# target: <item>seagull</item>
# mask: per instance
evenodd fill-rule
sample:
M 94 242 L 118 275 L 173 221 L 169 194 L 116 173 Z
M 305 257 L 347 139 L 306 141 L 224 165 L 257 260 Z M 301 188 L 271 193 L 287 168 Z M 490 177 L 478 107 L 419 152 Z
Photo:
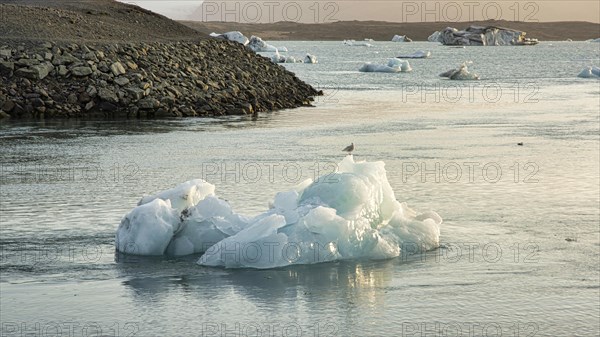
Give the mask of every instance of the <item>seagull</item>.
M 346 147 L 341 151 L 346 152 L 348 152 L 349 155 L 351 155 L 351 153 L 354 149 L 355 148 L 353 143 L 352 143 Z

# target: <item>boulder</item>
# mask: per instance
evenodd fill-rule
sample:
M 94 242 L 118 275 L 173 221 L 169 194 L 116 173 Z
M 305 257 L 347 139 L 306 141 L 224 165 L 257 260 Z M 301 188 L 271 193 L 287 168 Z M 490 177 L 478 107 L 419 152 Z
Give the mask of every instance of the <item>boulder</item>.
M 73 67 L 75 68 L 71 69 L 71 73 L 75 76 L 79 77 L 83 77 L 88 76 L 92 74 L 92 69 L 89 67 L 82 66 L 78 67 Z

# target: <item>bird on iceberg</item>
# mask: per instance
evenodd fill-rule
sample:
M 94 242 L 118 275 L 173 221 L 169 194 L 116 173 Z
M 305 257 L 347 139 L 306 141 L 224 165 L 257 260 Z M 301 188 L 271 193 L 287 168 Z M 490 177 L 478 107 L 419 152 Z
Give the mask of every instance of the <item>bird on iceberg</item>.
M 341 151 L 345 152 L 348 152 L 348 155 L 352 155 L 351 154 L 355 147 L 354 148 L 354 143 L 352 143 L 346 147 Z

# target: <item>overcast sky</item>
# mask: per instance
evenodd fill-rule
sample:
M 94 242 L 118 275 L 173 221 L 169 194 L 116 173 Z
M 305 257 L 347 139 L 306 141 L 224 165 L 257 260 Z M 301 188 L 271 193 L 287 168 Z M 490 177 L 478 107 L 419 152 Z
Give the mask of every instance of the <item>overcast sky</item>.
M 600 0 L 579 1 L 562 1 L 558 0 L 534 1 L 516 1 L 512 0 L 494 1 L 436 1 L 426 0 L 404 1 L 384 0 L 370 1 L 366 0 L 324 1 L 305 0 L 291 1 L 277 1 L 273 0 L 255 1 L 209 0 L 205 1 L 187 0 L 134 0 L 121 2 L 133 3 L 177 20 L 255 22 L 266 23 L 280 21 L 293 21 L 307 23 L 317 23 L 347 20 L 375 20 L 399 22 L 427 22 L 444 21 L 457 22 L 486 19 L 501 19 L 511 21 L 581 21 L 600 22 Z

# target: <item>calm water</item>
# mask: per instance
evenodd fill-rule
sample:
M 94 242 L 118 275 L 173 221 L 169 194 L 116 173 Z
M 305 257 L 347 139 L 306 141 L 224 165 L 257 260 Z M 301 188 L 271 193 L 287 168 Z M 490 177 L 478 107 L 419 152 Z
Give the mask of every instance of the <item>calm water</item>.
M 299 77 L 328 92 L 311 107 L 262 115 L 257 119 L 193 119 L 162 121 L 71 121 L 15 122 L 0 124 L 1 293 L 0 312 L 2 335 L 125 336 L 195 335 L 226 336 L 600 336 L 599 252 L 600 248 L 600 81 L 575 77 L 584 66 L 600 63 L 600 44 L 574 42 L 543 43 L 533 47 L 448 48 L 429 43 L 376 43 L 372 48 L 343 46 L 338 42 L 278 42 L 290 49 L 289 55 L 301 56 L 307 51 L 319 56 L 319 64 L 287 64 Z M 265 210 L 273 195 L 317 174 L 328 173 L 343 156 L 341 148 L 353 141 L 356 145 L 355 159 L 385 160 L 389 179 L 398 199 L 419 210 L 434 209 L 444 218 L 441 234 L 442 248 L 432 252 L 383 261 L 351 261 L 259 271 L 204 268 L 195 264 L 198 256 L 179 258 L 146 258 L 114 255 L 114 234 L 121 217 L 134 206 L 142 195 L 157 192 L 192 178 L 204 178 L 217 186 L 217 194 L 231 203 L 236 211 L 252 216 Z M 410 61 L 415 71 L 401 74 L 357 73 L 364 61 L 384 63 L 387 58 L 421 49 L 433 51 L 432 59 Z M 451 82 L 438 78 L 437 74 L 472 59 L 471 70 L 481 75 L 481 82 Z

